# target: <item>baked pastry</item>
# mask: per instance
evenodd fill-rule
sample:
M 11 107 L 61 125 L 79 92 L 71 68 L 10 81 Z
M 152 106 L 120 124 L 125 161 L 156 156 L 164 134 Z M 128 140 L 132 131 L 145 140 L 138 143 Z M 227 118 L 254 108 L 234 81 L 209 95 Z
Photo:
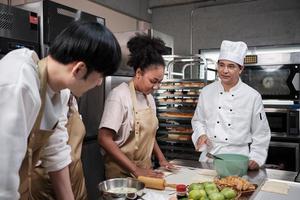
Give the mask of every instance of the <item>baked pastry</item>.
M 173 94 L 176 95 L 183 95 L 183 92 L 181 91 L 177 91 Z
M 191 83 L 189 82 L 187 82 L 183 84 L 185 87 L 191 87 Z
M 181 82 L 178 82 L 174 83 L 174 86 L 182 86 L 182 83 Z
M 168 134 L 168 138 L 174 140 L 175 140 L 179 139 L 180 135 L 178 134 Z
M 191 95 L 196 95 L 196 91 L 190 91 L 186 94 Z
M 166 102 L 174 102 L 174 99 L 173 98 L 170 98 L 166 99 Z
M 192 99 L 185 99 L 184 101 L 188 103 L 193 103 L 195 101 Z
M 160 113 L 160 116 L 170 117 L 185 118 L 193 117 L 193 113 L 182 113 L 170 112 L 166 112 L 164 113 Z
M 179 135 L 178 140 L 186 141 L 191 140 L 191 136 L 189 135 Z
M 167 127 L 168 132 L 181 133 L 192 133 L 193 132 L 192 128 L 182 127 Z
M 175 102 L 180 103 L 182 102 L 182 99 L 175 99 Z
M 157 100 L 160 102 L 166 102 L 166 99 L 164 98 L 162 98 Z
M 172 92 L 170 91 L 166 91 L 162 94 L 167 95 L 172 95 Z

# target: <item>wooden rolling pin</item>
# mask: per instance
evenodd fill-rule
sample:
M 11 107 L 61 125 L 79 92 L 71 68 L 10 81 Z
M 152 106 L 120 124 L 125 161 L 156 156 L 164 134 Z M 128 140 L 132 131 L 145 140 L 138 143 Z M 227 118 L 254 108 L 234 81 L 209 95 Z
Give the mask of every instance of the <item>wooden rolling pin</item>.
M 160 190 L 164 190 L 166 186 L 167 187 L 176 188 L 176 184 L 172 184 L 166 183 L 165 179 L 160 178 L 156 178 L 141 176 L 140 177 L 139 175 L 138 180 L 144 183 L 146 188 L 156 189 Z

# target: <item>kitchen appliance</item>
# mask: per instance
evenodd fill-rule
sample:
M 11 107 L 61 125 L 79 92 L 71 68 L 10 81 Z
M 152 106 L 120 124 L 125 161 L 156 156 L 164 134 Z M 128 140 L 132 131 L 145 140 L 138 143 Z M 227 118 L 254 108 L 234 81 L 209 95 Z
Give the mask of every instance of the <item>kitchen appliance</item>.
M 38 55 L 40 54 L 39 39 L 39 23 L 37 13 L 31 12 L 14 7 L 0 4 L 0 59 L 11 50 L 17 49 L 21 48 L 26 47 L 35 51 Z
M 299 111 L 295 106 L 289 105 L 265 105 L 265 110 L 269 125 L 272 133 L 274 133 L 286 135 L 299 135 Z
M 43 0 L 31 3 L 27 3 L 23 5 L 17 6 L 26 10 L 32 11 L 37 13 L 40 19 L 40 29 L 41 53 L 42 57 L 46 56 L 48 52 L 49 45 L 53 42 L 54 39 L 67 25 L 73 21 L 79 20 L 90 21 L 97 21 L 98 23 L 105 24 L 105 19 L 101 17 L 97 16 L 72 8 L 68 7 L 64 5 L 53 2 L 49 0 Z
M 263 54 L 253 55 L 248 55 L 245 59 L 245 69 L 241 75 L 241 79 L 247 84 L 254 88 L 261 94 L 263 99 L 291 100 L 295 101 L 299 101 L 300 93 L 300 80 L 299 76 L 300 70 L 300 52 L 296 52 L 292 53 Z
M 277 141 L 271 141 L 269 147 L 267 160 L 265 166 L 268 168 L 272 168 L 281 170 L 294 171 L 298 171 L 300 170 L 299 166 L 300 166 L 299 154 L 300 146 L 299 141 L 294 140 L 293 142 L 293 140 L 289 142 Z

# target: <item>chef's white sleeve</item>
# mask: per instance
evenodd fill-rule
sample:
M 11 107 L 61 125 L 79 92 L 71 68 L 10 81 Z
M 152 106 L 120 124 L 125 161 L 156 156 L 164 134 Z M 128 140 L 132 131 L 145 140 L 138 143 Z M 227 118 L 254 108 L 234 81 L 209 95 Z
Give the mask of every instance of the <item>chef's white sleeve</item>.
M 266 116 L 263 105 L 262 100 L 260 95 L 259 95 L 255 98 L 253 114 L 252 115 L 251 126 L 252 142 L 250 146 L 250 154 L 249 156 L 250 160 L 253 160 L 257 162 L 259 166 L 262 166 L 265 162 L 267 157 L 269 144 L 270 143 L 271 133 L 269 125 Z
M 71 147 L 67 144 L 69 137 L 68 139 L 68 134 L 66 126 L 67 120 L 67 115 L 69 107 L 68 104 L 69 95 L 70 93 L 66 91 L 68 90 L 65 90 L 61 91 L 61 99 L 63 108 L 60 117 L 59 115 L 59 120 L 58 124 L 55 129 L 54 133 L 50 136 L 47 143 L 45 147 L 41 153 L 42 166 L 44 167 L 47 172 L 51 172 L 60 170 L 67 166 L 72 162 L 71 157 Z
M 18 189 L 19 185 L 19 171 L 27 149 L 27 140 L 38 113 L 40 106 L 40 102 L 38 98 L 39 94 L 34 94 L 34 88 L 20 87 L 17 85 L 2 85 L 0 88 L 0 94 L 2 94 L 0 100 L 0 107 L 1 113 L 0 128 L 0 152 L 1 150 L 0 159 L 0 173 L 1 177 L 0 182 L 0 199 L 2 200 L 19 199 Z M 6 67 L 12 67 L 11 65 Z
M 194 115 L 191 121 L 191 124 L 193 129 L 192 140 L 195 147 L 196 149 L 197 147 L 197 141 L 200 136 L 206 134 L 206 129 L 204 109 L 204 104 L 202 92 L 199 96 L 197 105 L 196 110 L 195 109 Z

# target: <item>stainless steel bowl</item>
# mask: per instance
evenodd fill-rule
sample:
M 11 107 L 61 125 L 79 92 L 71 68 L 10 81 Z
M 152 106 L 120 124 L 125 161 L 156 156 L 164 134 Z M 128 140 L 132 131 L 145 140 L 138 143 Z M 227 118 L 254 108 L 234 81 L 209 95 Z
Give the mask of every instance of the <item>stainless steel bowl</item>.
M 98 186 L 98 187 L 100 191 L 100 199 L 107 200 L 119 200 L 132 199 L 136 199 L 137 197 L 142 195 L 145 184 L 135 179 L 129 178 L 114 178 L 116 179 L 111 179 L 101 182 Z M 138 191 L 137 192 L 131 193 L 113 193 L 108 191 L 115 188 L 121 188 L 119 187 L 130 188 L 134 188 Z

